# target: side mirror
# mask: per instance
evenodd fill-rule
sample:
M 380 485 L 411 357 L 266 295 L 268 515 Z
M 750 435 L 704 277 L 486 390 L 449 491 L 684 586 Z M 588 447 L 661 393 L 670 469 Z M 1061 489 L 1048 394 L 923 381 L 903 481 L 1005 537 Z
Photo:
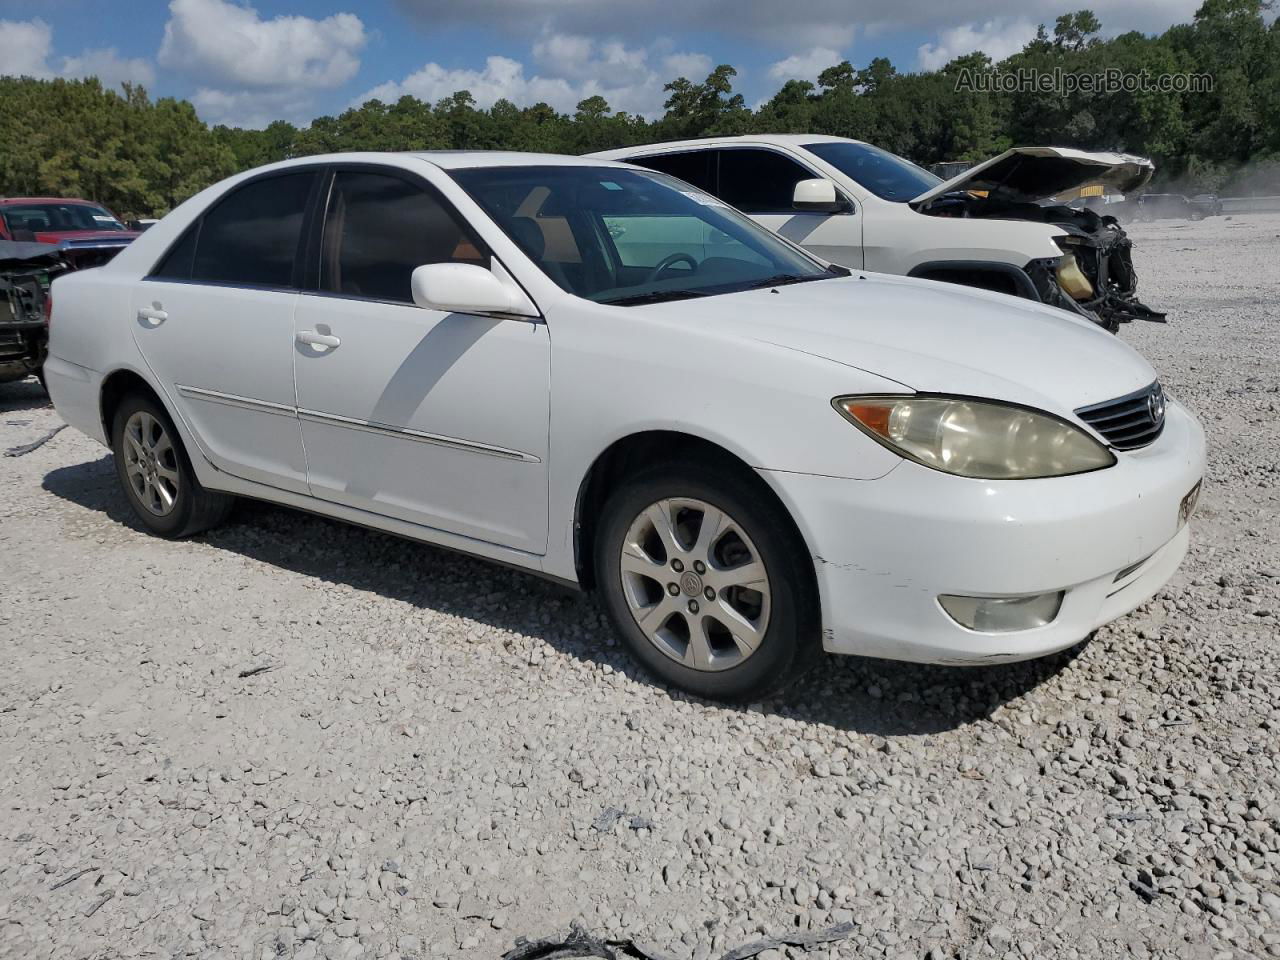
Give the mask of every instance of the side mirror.
M 832 181 L 822 178 L 815 178 L 798 181 L 795 186 L 793 196 L 793 207 L 798 210 L 808 212 L 836 213 L 847 209 L 846 203 L 838 197 L 835 185 Z
M 524 299 L 489 270 L 474 264 L 452 263 L 421 265 L 411 273 L 411 291 L 415 304 L 421 308 L 461 313 L 524 313 Z

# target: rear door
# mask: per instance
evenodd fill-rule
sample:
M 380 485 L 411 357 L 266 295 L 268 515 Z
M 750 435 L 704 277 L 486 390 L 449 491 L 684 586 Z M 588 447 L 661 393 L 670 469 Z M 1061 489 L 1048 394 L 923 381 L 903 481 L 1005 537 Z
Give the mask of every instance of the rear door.
M 318 168 L 272 174 L 235 187 L 192 226 L 134 291 L 134 339 L 168 399 L 211 462 L 229 474 L 297 492 L 307 492 L 306 467 L 296 410 L 293 375 L 294 313 L 298 300 L 299 253 L 305 234 L 305 221 L 321 176 Z
M 545 552 L 547 533 L 547 460 L 549 425 L 550 345 L 547 327 L 540 319 L 468 315 L 420 308 L 413 303 L 409 283 L 414 267 L 451 261 L 491 267 L 492 256 L 443 196 L 418 176 L 390 167 L 338 167 L 327 187 L 317 282 L 298 302 L 294 353 L 298 407 L 314 497 L 536 554 Z

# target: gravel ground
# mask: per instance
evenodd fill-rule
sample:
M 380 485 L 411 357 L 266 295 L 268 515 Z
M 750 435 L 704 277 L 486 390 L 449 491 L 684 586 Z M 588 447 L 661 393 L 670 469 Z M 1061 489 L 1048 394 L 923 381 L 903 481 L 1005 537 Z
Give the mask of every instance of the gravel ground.
M 853 921 L 854 935 L 804 957 L 1280 957 L 1280 674 L 1278 670 L 1280 427 L 1280 215 L 1136 226 L 1144 296 L 1171 311 L 1172 324 L 1131 326 L 1122 335 L 1150 356 L 1171 392 L 1200 413 L 1211 435 L 1209 478 L 1187 563 L 1158 599 L 1064 655 L 1025 665 L 951 670 L 834 657 L 783 700 L 735 710 L 678 696 L 637 674 L 592 601 L 535 579 L 415 544 L 263 504 L 242 504 L 229 526 L 185 543 L 151 540 L 129 518 L 105 451 L 69 429 L 25 456 L 0 460 L 0 952 L 5 957 L 499 957 L 520 936 L 550 936 L 576 920 L 595 934 L 635 938 L 675 958 L 711 958 L 759 935 Z M 60 422 L 33 384 L 0 386 L 0 449 L 36 440 Z

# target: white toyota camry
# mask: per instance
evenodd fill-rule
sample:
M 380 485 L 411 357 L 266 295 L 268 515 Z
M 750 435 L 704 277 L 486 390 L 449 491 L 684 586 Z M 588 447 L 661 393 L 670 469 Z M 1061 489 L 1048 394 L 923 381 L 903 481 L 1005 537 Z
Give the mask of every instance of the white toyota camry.
M 64 419 L 112 448 L 121 486 L 141 523 L 161 537 L 191 534 L 224 518 L 234 495 L 274 501 L 456 549 L 596 590 L 636 657 L 664 680 L 708 697 L 751 699 L 782 686 L 825 650 L 928 662 L 987 663 L 1034 657 L 1067 647 L 1155 594 L 1182 560 L 1204 465 L 1204 436 L 1194 417 L 1162 392 L 1152 368 L 1127 345 L 1080 318 L 996 294 L 847 270 L 818 260 L 715 199 L 663 174 L 596 159 L 498 153 L 342 154 L 290 161 L 235 176 L 190 199 L 104 266 L 55 281 L 46 382 Z

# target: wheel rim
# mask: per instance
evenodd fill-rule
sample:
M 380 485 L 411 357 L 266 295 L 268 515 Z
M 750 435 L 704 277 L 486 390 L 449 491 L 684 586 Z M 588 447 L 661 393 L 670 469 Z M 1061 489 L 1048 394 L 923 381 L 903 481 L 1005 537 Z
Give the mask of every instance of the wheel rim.
M 124 429 L 124 457 L 126 477 L 137 500 L 153 515 L 166 516 L 174 509 L 181 488 L 176 449 L 163 424 L 154 416 L 144 411 L 138 411 L 129 418 Z
M 760 648 L 768 626 L 771 595 L 769 576 L 759 552 L 741 525 L 726 512 L 706 502 L 690 498 L 669 498 L 653 503 L 633 520 L 621 547 L 621 577 L 623 593 L 636 624 L 652 644 L 668 658 L 699 671 L 714 672 L 740 665 Z

